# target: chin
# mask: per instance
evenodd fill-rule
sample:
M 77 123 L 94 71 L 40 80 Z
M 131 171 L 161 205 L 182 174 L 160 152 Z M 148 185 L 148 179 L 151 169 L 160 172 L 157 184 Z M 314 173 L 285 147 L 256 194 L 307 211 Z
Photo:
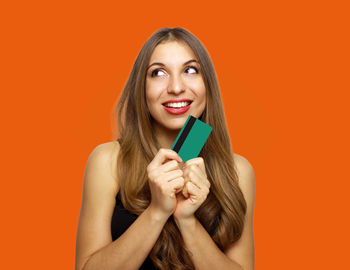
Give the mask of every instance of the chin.
M 184 122 L 183 124 L 179 124 L 175 125 L 176 124 L 172 125 L 165 125 L 165 128 L 168 128 L 166 129 L 174 131 L 181 130 L 181 127 L 182 129 Z

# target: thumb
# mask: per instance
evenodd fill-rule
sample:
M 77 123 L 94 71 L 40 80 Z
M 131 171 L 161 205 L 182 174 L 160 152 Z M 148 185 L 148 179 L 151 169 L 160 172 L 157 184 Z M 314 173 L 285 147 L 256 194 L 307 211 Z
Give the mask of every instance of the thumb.
M 185 184 L 182 190 L 182 193 L 185 198 L 188 198 L 189 195 L 188 192 L 187 184 Z

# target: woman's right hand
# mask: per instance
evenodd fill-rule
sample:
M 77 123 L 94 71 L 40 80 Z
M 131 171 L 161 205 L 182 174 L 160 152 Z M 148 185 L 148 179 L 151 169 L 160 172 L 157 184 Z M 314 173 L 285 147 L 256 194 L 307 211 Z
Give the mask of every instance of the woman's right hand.
M 149 207 L 163 217 L 167 218 L 175 211 L 177 202 L 176 195 L 174 195 L 182 190 L 184 183 L 183 172 L 181 168 L 182 160 L 178 154 L 173 150 L 161 148 L 147 167 L 148 178 L 151 194 L 151 202 Z

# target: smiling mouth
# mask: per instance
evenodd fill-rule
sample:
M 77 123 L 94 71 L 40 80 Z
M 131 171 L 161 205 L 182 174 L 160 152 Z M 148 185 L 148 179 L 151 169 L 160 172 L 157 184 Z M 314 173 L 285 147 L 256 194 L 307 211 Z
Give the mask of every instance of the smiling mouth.
M 184 102 L 177 102 L 163 103 L 162 105 L 168 108 L 176 109 L 180 109 L 188 106 L 193 102 L 191 101 L 188 101 Z
M 190 109 L 191 105 L 192 102 L 179 102 L 175 104 L 173 103 L 168 103 L 162 104 L 163 108 L 169 113 L 173 115 L 179 115 L 184 114 Z

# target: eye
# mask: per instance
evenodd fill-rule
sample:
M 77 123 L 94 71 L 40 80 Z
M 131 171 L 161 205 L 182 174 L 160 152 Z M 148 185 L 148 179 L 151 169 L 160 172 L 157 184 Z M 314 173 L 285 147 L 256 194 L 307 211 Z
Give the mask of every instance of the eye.
M 159 69 L 156 69 L 152 71 L 151 76 L 152 77 L 156 76 L 157 72 L 163 72 L 163 73 L 165 72 Z
M 198 73 L 198 69 L 197 68 L 193 66 L 189 66 L 189 67 L 185 69 L 188 70 L 194 70 L 194 73 Z M 193 74 L 193 72 L 193 71 L 189 73 L 192 74 Z

